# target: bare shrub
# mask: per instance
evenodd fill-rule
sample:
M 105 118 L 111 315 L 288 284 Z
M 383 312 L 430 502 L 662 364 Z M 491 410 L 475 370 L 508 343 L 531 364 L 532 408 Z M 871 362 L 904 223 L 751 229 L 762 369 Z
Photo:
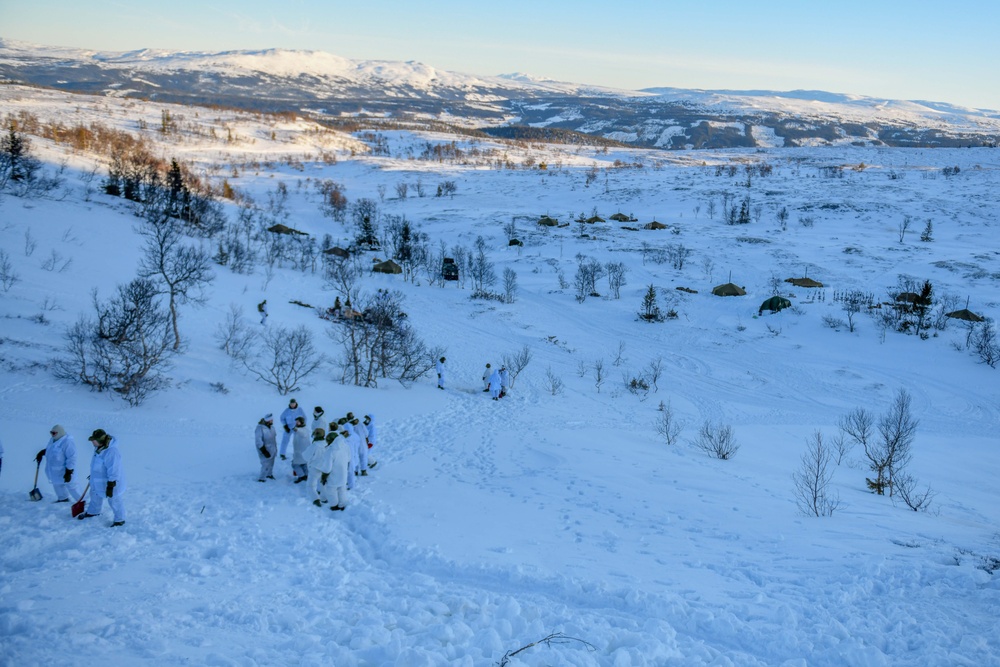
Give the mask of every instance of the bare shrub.
M 268 328 L 259 340 L 259 345 L 255 354 L 247 356 L 243 361 L 244 367 L 253 375 L 262 381 L 273 386 L 283 395 L 299 389 L 301 381 L 319 368 L 325 360 L 324 356 L 314 347 L 312 333 L 303 325 L 293 329 L 287 329 L 278 325 Z
M 731 459 L 741 447 L 736 441 L 731 425 L 716 425 L 711 420 L 706 420 L 699 430 L 697 438 L 694 443 L 696 447 L 709 455 L 722 460 Z
M 243 308 L 235 304 L 231 304 L 225 321 L 219 325 L 215 333 L 215 338 L 220 348 L 232 359 L 242 363 L 253 350 L 254 335 L 243 316 Z
M 922 491 L 916 490 L 917 480 L 907 473 L 904 473 L 897 476 L 893 482 L 894 490 L 907 506 L 914 511 L 926 511 L 936 494 L 932 490 L 929 486 Z
M 502 359 L 503 365 L 507 368 L 510 379 L 510 387 L 513 388 L 517 377 L 527 366 L 532 359 L 532 352 L 529 346 L 524 345 L 520 350 L 514 353 L 506 354 L 502 355 Z
M 802 455 L 800 468 L 792 476 L 795 488 L 796 505 L 804 514 L 818 517 L 831 515 L 840 505 L 839 498 L 829 496 L 829 487 L 832 476 L 830 465 L 832 457 L 830 450 L 823 441 L 821 433 L 817 431 L 807 442 L 807 449 Z
M 683 425 L 676 416 L 669 401 L 665 403 L 661 400 L 658 407 L 658 413 L 655 423 L 656 433 L 660 435 L 666 445 L 671 446 L 676 444 L 682 429 Z
M 545 386 L 546 390 L 553 396 L 560 394 L 564 389 L 564 383 L 553 371 L 551 367 L 546 368 Z

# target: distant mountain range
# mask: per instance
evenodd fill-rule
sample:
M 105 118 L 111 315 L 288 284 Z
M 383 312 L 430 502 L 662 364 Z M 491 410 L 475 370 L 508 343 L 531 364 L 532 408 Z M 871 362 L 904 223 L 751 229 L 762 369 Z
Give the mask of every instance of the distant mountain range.
M 918 147 L 997 146 L 1000 141 L 1000 111 L 965 108 L 938 102 L 890 100 L 818 91 L 743 91 L 660 88 L 630 91 L 541 79 L 522 74 L 479 76 L 445 71 L 417 62 L 353 60 L 322 52 L 273 49 L 213 53 L 147 50 L 118 53 L 40 46 L 0 38 L 0 80 L 50 87 L 79 93 L 146 98 L 158 101 L 344 117 L 366 114 L 401 119 L 428 119 L 515 136 L 535 137 L 544 129 L 554 136 L 581 133 L 636 146 L 674 149 L 857 144 Z

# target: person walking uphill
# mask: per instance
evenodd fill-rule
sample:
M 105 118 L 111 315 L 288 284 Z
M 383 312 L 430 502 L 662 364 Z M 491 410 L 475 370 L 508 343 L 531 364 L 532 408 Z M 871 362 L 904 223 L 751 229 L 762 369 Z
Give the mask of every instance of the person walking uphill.
M 73 480 L 77 464 L 77 454 L 75 442 L 71 435 L 67 434 L 62 426 L 57 424 L 50 431 L 50 438 L 45 448 L 39 451 L 35 459 L 39 464 L 44 456 L 46 460 L 46 474 L 53 487 L 54 492 L 57 498 L 55 502 L 68 502 L 72 496 L 75 500 L 80 494 L 78 484 Z
M 124 526 L 126 516 L 123 496 L 126 489 L 126 483 L 117 440 L 102 429 L 97 429 L 91 435 L 89 439 L 94 446 L 94 452 L 91 463 L 90 478 L 90 494 L 85 513 L 78 516 L 80 520 L 100 515 L 105 497 L 114 514 L 112 527 Z
M 273 426 L 273 415 L 268 412 L 258 423 L 255 429 L 255 445 L 260 463 L 260 471 L 258 482 L 263 482 L 267 479 L 274 479 L 273 472 L 274 463 L 277 456 L 277 449 L 276 432 Z
M 284 430 L 280 447 L 280 458 L 286 461 L 286 456 L 287 446 L 295 426 L 296 419 L 300 417 L 305 421 L 305 412 L 298 404 L 295 398 L 291 398 L 288 407 L 280 414 L 280 422 Z
M 443 355 L 436 363 L 437 383 L 437 387 L 440 389 L 445 389 L 445 363 L 446 359 Z

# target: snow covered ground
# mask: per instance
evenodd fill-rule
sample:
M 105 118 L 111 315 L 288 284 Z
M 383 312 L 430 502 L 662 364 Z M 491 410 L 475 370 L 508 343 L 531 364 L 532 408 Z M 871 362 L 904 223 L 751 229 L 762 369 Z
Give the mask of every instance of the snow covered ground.
M 279 413 L 288 399 L 233 367 L 214 339 L 232 303 L 251 313 L 262 297 L 272 306 L 268 326 L 305 324 L 331 360 L 340 353 L 324 333 L 331 325 L 290 301 L 332 305 L 321 277 L 284 268 L 240 277 L 219 266 L 205 307 L 184 307 L 180 325 L 187 349 L 171 370 L 172 386 L 137 407 L 54 379 L 50 361 L 61 353 L 64 329 L 90 308 L 92 288 L 103 298 L 135 275 L 140 244 L 128 206 L 96 188 L 105 168 L 96 158 L 32 136 L 33 148 L 51 172 L 62 167 L 64 184 L 45 198 L 0 198 L 0 243 L 20 280 L 0 297 L 0 437 L 6 450 L 0 481 L 0 665 L 488 665 L 555 632 L 566 640 L 533 646 L 508 658 L 508 665 L 984 666 L 1000 664 L 1000 581 L 986 570 L 1000 554 L 996 481 L 1000 473 L 1000 376 L 964 348 L 965 332 L 955 321 L 926 338 L 879 331 L 873 318 L 859 315 L 856 332 L 826 326 L 824 318 L 847 319 L 833 292 L 861 288 L 882 300 L 901 274 L 932 282 L 936 295 L 993 318 L 998 314 L 1000 153 L 991 149 L 929 150 L 826 148 L 670 153 L 504 145 L 430 133 L 384 132 L 390 155 L 365 154 L 363 137 L 317 131 L 309 122 L 171 107 L 184 132 L 164 138 L 156 132 L 166 106 L 0 86 L 0 109 L 68 123 L 99 121 L 145 135 L 164 157 L 176 157 L 264 202 L 281 182 L 289 189 L 289 226 L 344 242 L 351 231 L 321 215 L 311 182 L 330 178 L 344 185 L 348 199 L 375 198 L 384 214 L 406 215 L 432 242 L 469 247 L 482 234 L 498 271 L 514 269 L 519 287 L 514 304 L 470 299 L 470 288 L 366 274 L 363 288 L 401 290 L 411 323 L 428 344 L 446 348 L 449 388 L 438 392 L 430 375 L 409 389 L 390 384 L 367 390 L 341 384 L 331 364 L 293 393 L 307 410 L 321 404 L 328 415 L 373 412 L 381 426 L 377 468 L 359 483 L 344 514 L 313 507 L 282 461 L 275 481 L 258 485 L 252 428 L 265 412 Z M 910 472 L 937 493 L 927 513 L 867 492 L 862 452 L 855 449 L 836 468 L 832 486 L 842 505 L 830 518 L 805 517 L 797 510 L 792 476 L 813 432 L 833 438 L 840 417 L 859 405 L 883 413 L 899 388 L 909 392 L 919 424 Z M 42 502 L 29 502 L 35 455 L 57 422 L 76 438 L 86 470 L 89 432 L 101 427 L 119 438 L 129 482 L 127 525 L 110 530 L 110 515 L 78 523 L 41 479 Z M 621 297 L 574 298 L 577 254 L 630 267 Z M 482 367 L 526 346 L 534 356 L 507 397 L 494 403 L 481 391 Z M 426 145 L 454 141 L 466 149 L 494 149 L 516 169 L 417 159 Z M 617 211 L 679 230 L 628 230 L 616 223 L 543 229 L 533 223 L 543 213 L 565 221 L 595 211 L 606 219 Z M 711 459 L 692 444 L 704 420 L 731 425 L 741 449 L 730 461 Z M 748 192 L 762 215 L 749 225 L 728 227 L 707 203 Z M 757 317 L 772 276 L 820 279 L 820 291 L 781 285 L 794 308 Z M 636 318 L 649 283 L 679 318 L 651 325 Z M 654 429 L 661 400 L 684 422 L 679 443 L 668 447 Z M 624 385 L 659 358 L 664 372 L 648 395 L 633 395 Z M 775 173 L 746 184 L 745 172 L 717 175 L 716 165 L 769 162 Z M 679 242 L 693 251 L 682 270 L 655 261 L 657 250 Z M 748 296 L 720 299 L 709 291 L 732 278 Z M 509 248 L 501 226 L 514 219 L 524 248 Z M 455 197 L 434 197 L 435 186 L 455 180 Z M 927 219 L 933 220 L 933 242 L 917 240 Z M 909 214 L 914 224 L 901 244 L 898 224 Z M 775 216 L 783 206 L 791 213 L 784 231 Z M 824 178 L 830 167 L 844 167 L 842 178 Z M 603 361 L 605 381 L 597 387 L 596 364 Z M 418 178 L 430 194 L 415 196 Z

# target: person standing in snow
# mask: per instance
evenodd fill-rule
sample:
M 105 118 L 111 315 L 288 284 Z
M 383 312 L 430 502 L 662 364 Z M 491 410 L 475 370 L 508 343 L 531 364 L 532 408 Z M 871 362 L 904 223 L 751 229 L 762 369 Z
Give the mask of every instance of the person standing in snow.
M 308 480 L 308 468 L 305 454 L 310 444 L 310 440 L 309 433 L 306 429 L 306 420 L 304 416 L 296 417 L 293 432 L 293 448 L 292 469 L 296 484 Z
M 347 490 L 352 487 L 350 483 L 353 478 L 349 473 L 350 459 L 350 453 L 344 432 L 340 431 L 340 438 L 335 430 L 327 435 L 326 439 L 333 449 L 333 457 L 330 475 L 326 483 L 328 491 L 331 495 L 335 494 L 334 503 L 330 509 L 334 511 L 341 511 L 345 509 L 347 504 Z
M 292 432 L 295 427 L 296 420 L 299 416 L 305 421 L 305 415 L 304 411 L 298 404 L 295 398 L 291 398 L 288 407 L 281 414 L 279 420 L 284 430 L 280 447 L 280 459 L 286 460 L 287 445 L 291 437 Z
M 258 423 L 255 429 L 255 443 L 261 467 L 258 482 L 265 482 L 265 479 L 274 479 L 273 472 L 274 463 L 277 456 L 276 432 L 273 426 L 273 415 L 268 412 Z
M 508 392 L 510 385 L 510 378 L 509 373 L 504 364 L 500 369 L 500 377 L 501 387 L 500 398 L 504 397 Z
M 312 430 L 312 443 L 309 448 L 308 457 L 308 466 L 309 492 L 307 497 L 312 499 L 313 505 L 320 506 L 328 501 L 326 487 L 333 463 L 333 456 L 334 452 L 325 438 L 325 432 L 323 428 L 317 428 Z
M 445 389 L 445 363 L 446 359 L 443 355 L 436 363 L 437 383 L 437 387 L 440 389 Z
M 0 440 L 0 472 L 2 472 L 2 468 L 3 456 L 4 452 L 3 447 L 2 440 Z
M 38 452 L 35 458 L 37 463 L 41 463 L 42 458 L 46 458 L 46 474 L 53 487 L 57 503 L 69 501 L 71 496 L 75 499 L 81 495 L 78 486 L 73 480 L 74 474 L 77 464 L 77 453 L 74 438 L 66 433 L 63 427 L 57 424 L 50 431 L 50 438 L 46 446 Z
M 372 451 L 373 449 L 377 442 L 377 430 L 373 413 L 369 413 L 365 415 L 364 422 L 368 431 L 367 444 L 367 448 Z M 376 467 L 377 461 L 370 456 L 373 452 L 369 450 L 369 462 L 367 467 L 370 469 Z
M 114 514 L 112 528 L 124 525 L 126 516 L 123 496 L 126 489 L 126 483 L 117 440 L 102 429 L 96 429 L 89 438 L 94 447 L 90 473 L 90 495 L 85 512 L 77 517 L 81 520 L 99 515 L 102 510 L 105 497 Z
M 325 431 L 327 426 L 326 422 L 322 419 L 324 415 L 324 409 L 320 406 L 314 406 L 313 419 L 311 426 L 311 430 L 314 431 L 318 428 Z
M 483 379 L 484 387 L 483 392 L 489 392 L 489 379 L 492 373 L 491 364 L 487 362 L 485 369 L 482 379 Z
M 499 370 L 495 369 L 494 370 L 489 379 L 489 389 L 491 393 L 491 397 L 495 401 L 499 400 L 502 384 Z
M 342 417 L 337 420 L 335 430 L 339 432 L 343 440 L 348 452 L 348 469 L 346 485 L 347 490 L 352 490 L 354 485 L 354 475 L 350 473 L 354 470 L 355 462 L 354 454 L 350 437 L 352 430 L 346 417 Z M 333 422 L 330 427 L 334 427 Z
M 339 296 L 336 296 L 332 311 L 332 314 L 334 317 L 339 319 L 342 315 L 343 311 L 343 307 L 340 300 Z
M 348 413 L 349 417 L 345 418 L 345 422 L 342 426 L 342 430 L 346 430 L 347 434 L 347 442 L 350 450 L 351 456 L 350 472 L 349 477 L 355 477 L 359 475 L 360 469 L 360 441 L 352 423 L 353 419 L 353 413 Z M 353 488 L 353 483 L 349 483 L 349 488 Z
M 356 418 L 350 422 L 358 439 L 358 467 L 361 476 L 368 476 L 368 431 L 367 426 Z

